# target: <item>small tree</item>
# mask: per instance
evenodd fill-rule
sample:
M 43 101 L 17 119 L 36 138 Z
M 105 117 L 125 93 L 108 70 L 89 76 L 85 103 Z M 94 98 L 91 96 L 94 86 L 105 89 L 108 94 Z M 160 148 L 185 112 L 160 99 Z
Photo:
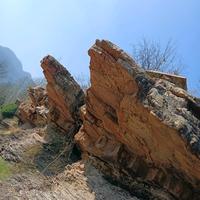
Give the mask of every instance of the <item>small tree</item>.
M 151 70 L 167 72 L 175 74 L 179 74 L 182 70 L 183 66 L 181 62 L 181 59 L 178 57 L 176 49 L 173 41 L 169 40 L 166 45 L 162 48 L 161 44 L 157 42 L 153 41 L 149 41 L 145 39 L 142 39 L 138 44 L 133 46 L 133 56 L 136 61 L 140 66 L 146 70 Z
M 82 73 L 80 74 L 76 76 L 75 75 L 75 80 L 80 84 L 81 88 L 85 91 L 90 87 L 90 80 L 88 76 L 87 76 Z

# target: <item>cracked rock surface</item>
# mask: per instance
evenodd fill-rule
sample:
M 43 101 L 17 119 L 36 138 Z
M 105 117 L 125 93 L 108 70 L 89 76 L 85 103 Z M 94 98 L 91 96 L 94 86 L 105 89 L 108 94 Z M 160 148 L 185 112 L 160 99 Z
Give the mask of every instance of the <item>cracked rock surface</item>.
M 199 157 L 200 153 L 200 105 L 199 100 L 189 95 L 184 89 L 180 88 L 171 82 L 163 79 L 150 77 L 144 70 L 139 67 L 131 57 L 118 47 L 106 40 L 97 40 L 95 44 L 89 49 L 90 63 L 91 87 L 87 90 L 86 105 L 82 110 L 83 125 L 76 137 L 77 142 L 81 148 L 107 176 L 128 188 L 140 197 L 147 199 L 179 199 L 186 200 L 191 199 L 195 200 L 199 199 L 200 193 L 200 161 Z M 157 192 L 162 188 L 164 193 L 162 198 L 157 196 Z

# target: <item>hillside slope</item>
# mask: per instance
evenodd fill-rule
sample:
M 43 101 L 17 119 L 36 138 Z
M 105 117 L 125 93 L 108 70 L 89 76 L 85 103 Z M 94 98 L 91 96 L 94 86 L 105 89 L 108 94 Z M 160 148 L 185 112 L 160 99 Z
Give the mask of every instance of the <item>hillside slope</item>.
M 17 98 L 20 98 L 26 95 L 26 91 L 28 87 L 34 85 L 34 83 L 32 79 L 30 74 L 24 71 L 22 65 L 20 61 L 12 50 L 6 47 L 0 46 L 0 105 L 6 103 L 14 102 Z

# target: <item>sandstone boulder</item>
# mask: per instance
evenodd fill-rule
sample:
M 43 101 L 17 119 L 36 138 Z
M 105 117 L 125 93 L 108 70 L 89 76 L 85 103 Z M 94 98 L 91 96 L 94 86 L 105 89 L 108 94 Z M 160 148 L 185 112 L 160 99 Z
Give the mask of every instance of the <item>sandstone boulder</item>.
M 98 39 L 89 51 L 90 59 L 91 86 L 87 91 L 86 106 L 82 108 L 83 125 L 80 131 L 75 137 L 77 142 L 82 150 L 93 162 L 97 166 L 104 172 L 106 176 L 128 188 L 132 192 L 144 199 L 167 199 L 196 200 L 200 198 L 200 107 L 199 100 L 189 95 L 186 91 L 167 80 L 152 77 L 137 65 L 133 59 L 122 50 L 110 42 L 105 40 L 99 41 Z

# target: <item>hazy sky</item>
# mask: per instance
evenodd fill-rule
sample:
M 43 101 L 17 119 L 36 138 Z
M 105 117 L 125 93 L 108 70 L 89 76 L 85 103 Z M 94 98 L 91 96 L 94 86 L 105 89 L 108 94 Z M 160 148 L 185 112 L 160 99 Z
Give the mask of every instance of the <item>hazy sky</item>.
M 187 67 L 183 72 L 188 78 L 190 88 L 195 86 L 200 77 L 200 0 L 102 0 L 7 0 L 0 0 L 0 45 L 11 48 L 16 54 L 22 62 L 25 70 L 30 72 L 33 77 L 38 77 L 43 75 L 39 64 L 41 59 L 47 54 L 51 54 L 61 62 L 73 75 L 82 74 L 89 75 L 89 59 L 87 51 L 97 38 L 102 39 L 109 39 L 131 54 L 132 52 L 132 44 L 136 43 L 144 37 L 161 42 L 163 45 L 171 38 L 175 41 L 178 48 L 178 51 Z

